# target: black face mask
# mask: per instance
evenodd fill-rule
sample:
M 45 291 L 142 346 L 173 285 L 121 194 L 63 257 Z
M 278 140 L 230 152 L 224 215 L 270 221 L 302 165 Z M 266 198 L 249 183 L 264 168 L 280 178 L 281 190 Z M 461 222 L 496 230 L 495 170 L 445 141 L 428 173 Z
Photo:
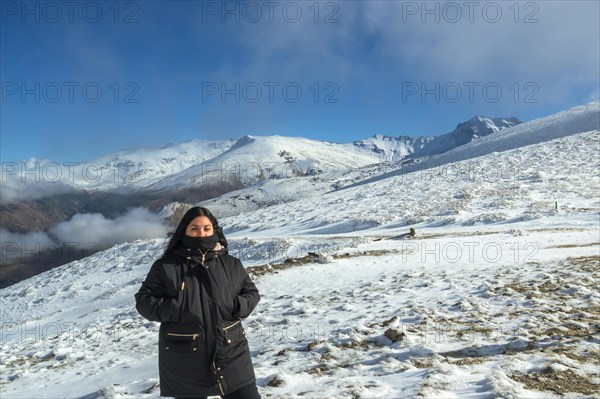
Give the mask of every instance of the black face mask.
M 205 251 L 212 250 L 219 241 L 218 235 L 214 234 L 210 236 L 202 237 L 194 237 L 188 236 L 184 234 L 181 239 L 182 244 L 187 247 L 193 249 L 200 249 L 201 251 Z

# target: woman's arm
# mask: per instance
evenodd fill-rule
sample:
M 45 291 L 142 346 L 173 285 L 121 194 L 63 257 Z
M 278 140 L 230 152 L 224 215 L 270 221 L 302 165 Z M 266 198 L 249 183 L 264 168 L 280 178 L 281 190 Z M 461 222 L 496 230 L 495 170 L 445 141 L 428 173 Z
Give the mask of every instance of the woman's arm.
M 241 288 L 234 300 L 234 308 L 237 310 L 233 312 L 233 317 L 238 318 L 244 318 L 248 317 L 257 305 L 260 299 L 260 295 L 256 286 L 253 282 L 239 259 L 236 259 L 236 266 L 241 276 L 242 283 Z
M 179 316 L 178 311 L 178 299 L 174 297 L 169 297 L 165 288 L 166 276 L 164 272 L 162 262 L 156 261 L 152 266 L 145 280 L 139 290 L 135 295 L 137 311 L 145 318 L 151 321 L 156 321 L 160 322 L 169 321 L 178 321 Z

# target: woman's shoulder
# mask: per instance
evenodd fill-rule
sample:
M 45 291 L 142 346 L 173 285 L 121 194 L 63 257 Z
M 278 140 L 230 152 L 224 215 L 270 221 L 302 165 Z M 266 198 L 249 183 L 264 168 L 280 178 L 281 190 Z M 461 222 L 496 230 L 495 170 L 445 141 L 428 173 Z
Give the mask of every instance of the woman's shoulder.
M 223 261 L 228 265 L 234 266 L 237 265 L 241 265 L 241 260 L 237 257 L 232 255 L 228 252 L 223 252 L 220 256 Z
M 226 259 L 232 261 L 239 261 L 239 258 L 235 256 L 230 254 L 229 252 L 225 251 L 220 254 L 220 256 L 224 259 Z

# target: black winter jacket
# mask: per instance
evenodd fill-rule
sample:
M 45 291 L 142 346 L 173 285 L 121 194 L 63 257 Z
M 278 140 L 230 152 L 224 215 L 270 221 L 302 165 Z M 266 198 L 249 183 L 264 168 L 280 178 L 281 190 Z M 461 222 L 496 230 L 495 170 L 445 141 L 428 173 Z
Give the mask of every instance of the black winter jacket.
M 161 322 L 159 333 L 159 367 L 161 396 L 189 397 L 204 395 L 224 395 L 256 382 L 248 345 L 241 319 L 247 317 L 259 302 L 259 292 L 239 260 L 228 254 L 226 249 L 218 243 L 213 250 L 203 255 L 199 249 L 189 249 L 182 245 L 153 264 L 135 299 L 138 312 L 148 320 Z

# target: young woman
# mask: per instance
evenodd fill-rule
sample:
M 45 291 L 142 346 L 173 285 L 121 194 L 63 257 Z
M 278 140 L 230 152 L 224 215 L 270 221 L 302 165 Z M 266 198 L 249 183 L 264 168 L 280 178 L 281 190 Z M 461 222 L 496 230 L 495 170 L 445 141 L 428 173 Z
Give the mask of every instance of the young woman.
M 159 367 L 161 395 L 179 398 L 205 398 L 209 395 L 218 395 L 227 399 L 241 398 L 260 399 L 258 392 L 248 344 L 241 321 L 250 314 L 260 300 L 259 292 L 239 260 L 227 253 L 227 241 L 216 219 L 206 208 L 194 207 L 185 214 L 171 238 L 163 256 L 154 263 L 135 298 L 137 311 L 148 320 L 161 322 L 159 336 Z

